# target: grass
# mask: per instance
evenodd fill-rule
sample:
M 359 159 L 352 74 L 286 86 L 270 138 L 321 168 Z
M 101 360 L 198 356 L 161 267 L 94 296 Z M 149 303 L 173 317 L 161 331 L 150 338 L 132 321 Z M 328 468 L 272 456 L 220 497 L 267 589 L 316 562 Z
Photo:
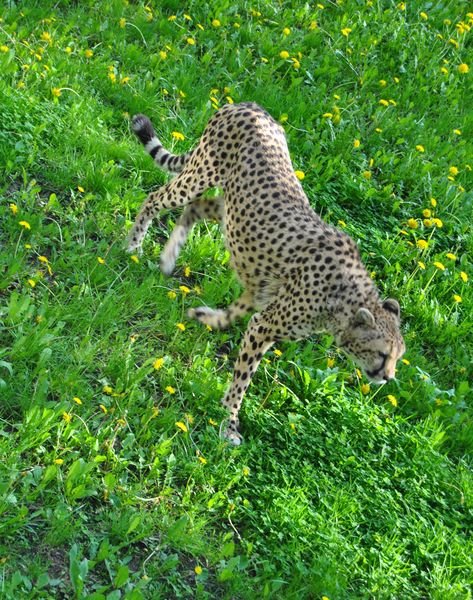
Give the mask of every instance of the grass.
M 0 596 L 7 599 L 40 598 L 138 599 L 143 598 L 434 598 L 471 599 L 473 578 L 472 373 L 472 142 L 473 136 L 471 42 L 473 19 L 465 1 L 395 3 L 386 0 L 309 3 L 279 2 L 153 2 L 106 0 L 79 3 L 28 0 L 3 7 L 0 24 L 0 220 Z M 243 326 L 213 333 L 184 317 L 190 305 L 225 306 L 239 291 L 217 226 L 208 223 L 197 227 L 182 254 L 174 277 L 165 279 L 157 267 L 159 253 L 177 214 L 162 214 L 147 239 L 143 257 L 136 263 L 122 250 L 126 233 L 146 193 L 166 180 L 130 132 L 130 114 L 148 113 L 165 144 L 179 154 L 194 146 L 216 106 L 232 101 L 257 101 L 285 125 L 295 168 L 306 173 L 303 184 L 313 206 L 328 221 L 346 229 L 360 245 L 363 257 L 384 295 L 400 299 L 407 352 L 395 382 L 372 390 L 326 336 L 280 346 L 266 357 L 253 380 L 242 409 L 243 446 L 234 450 L 219 439 L 220 399 L 228 385 Z

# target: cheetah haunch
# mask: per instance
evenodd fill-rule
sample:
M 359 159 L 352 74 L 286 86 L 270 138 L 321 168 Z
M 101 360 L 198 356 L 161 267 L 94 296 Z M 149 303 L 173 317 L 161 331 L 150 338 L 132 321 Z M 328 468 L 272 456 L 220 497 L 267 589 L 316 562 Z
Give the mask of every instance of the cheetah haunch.
M 150 194 L 143 204 L 129 235 L 128 248 L 130 252 L 139 250 L 152 219 L 163 209 L 186 206 L 162 253 L 160 270 L 167 275 L 172 272 L 179 252 L 194 224 L 202 218 L 220 219 L 233 266 L 244 288 L 242 295 L 225 309 L 197 308 L 189 310 L 190 316 L 214 328 L 225 328 L 236 319 L 256 310 L 249 322 L 235 366 L 233 380 L 222 402 L 231 414 L 224 436 L 236 445 L 241 443 L 238 415 L 244 394 L 264 354 L 276 341 L 301 339 L 317 332 L 327 332 L 333 336 L 336 344 L 347 353 L 372 381 L 381 383 L 394 378 L 396 362 L 406 350 L 400 331 L 400 307 L 395 299 L 380 300 L 377 289 L 362 264 L 357 246 L 348 235 L 324 222 L 312 209 L 292 166 L 283 128 L 266 112 L 254 103 L 223 106 L 211 119 L 197 147 L 186 155 L 176 156 L 164 150 L 148 118 L 140 114 L 133 118 L 133 130 L 160 168 L 179 174 L 168 183 Z M 203 198 L 203 192 L 216 185 L 224 190 L 224 197 Z

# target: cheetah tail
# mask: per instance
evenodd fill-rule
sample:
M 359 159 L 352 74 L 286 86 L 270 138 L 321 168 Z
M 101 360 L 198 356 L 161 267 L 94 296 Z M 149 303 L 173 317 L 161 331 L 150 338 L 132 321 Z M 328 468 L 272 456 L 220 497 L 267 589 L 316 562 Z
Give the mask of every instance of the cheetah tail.
M 133 116 L 132 123 L 132 129 L 145 147 L 146 151 L 151 155 L 157 165 L 169 172 L 176 173 L 181 172 L 192 153 L 188 153 L 178 156 L 172 154 L 164 149 L 154 130 L 153 126 L 149 118 L 141 114 Z

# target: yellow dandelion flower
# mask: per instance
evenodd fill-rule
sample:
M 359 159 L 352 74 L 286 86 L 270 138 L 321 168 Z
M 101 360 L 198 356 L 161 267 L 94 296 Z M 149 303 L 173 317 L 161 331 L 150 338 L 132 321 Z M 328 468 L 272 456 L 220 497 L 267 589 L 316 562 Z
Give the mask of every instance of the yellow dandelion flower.
M 31 228 L 30 224 L 26 221 L 22 220 L 23 221 L 19 221 L 19 225 L 23 227 L 25 229 L 30 230 Z
M 203 571 L 202 567 L 200 565 L 196 565 L 194 569 L 195 573 L 198 575 L 200 575 Z
M 457 257 L 455 254 L 451 253 L 447 253 L 446 256 L 448 258 L 453 261 L 456 261 Z
M 102 265 L 105 264 L 105 260 L 101 257 L 97 257 L 97 259 L 98 263 Z
M 353 143 L 353 147 L 355 148 L 359 148 L 361 144 L 361 143 L 359 139 L 355 139 Z
M 54 97 L 60 97 L 62 92 L 61 93 L 61 89 L 55 87 L 51 89 L 51 92 Z
M 286 36 L 290 35 L 291 31 L 291 29 L 287 27 L 285 27 L 284 29 L 283 27 L 282 33 Z
M 85 54 L 86 59 L 87 58 L 91 58 L 93 55 L 93 51 L 90 49 L 86 49 L 84 54 Z
M 36 286 L 36 281 L 32 279 L 28 279 L 27 281 L 29 285 L 33 288 Z
M 424 209 L 422 212 L 423 216 L 426 218 L 430 218 L 431 216 L 431 210 L 429 209 Z
M 468 276 L 466 272 L 462 271 L 461 273 L 460 271 L 460 276 L 462 280 L 462 281 L 466 283 L 468 280 Z
M 64 460 L 59 458 L 53 461 L 55 465 L 60 465 L 64 463 Z
M 445 67 L 441 67 L 440 70 L 444 75 L 445 73 L 445 75 L 449 73 L 448 69 Z
M 43 32 L 40 37 L 41 40 L 44 41 L 48 42 L 50 45 L 52 42 L 52 37 L 50 33 L 48 32 Z
M 368 180 L 370 180 L 372 178 L 372 174 L 371 171 L 365 170 L 363 173 L 363 177 Z
M 455 129 L 453 130 L 455 134 L 459 136 L 462 135 L 462 131 L 459 129 Z
M 77 188 L 79 192 L 84 193 L 85 191 L 83 187 L 79 185 L 78 184 Z
M 15 215 L 16 215 L 18 211 L 18 208 L 16 204 L 12 203 L 10 203 L 9 207 L 14 216 Z
M 424 219 L 423 222 L 424 226 L 427 227 L 431 227 L 433 223 L 431 219 Z
M 434 261 L 434 263 L 433 263 L 438 269 L 443 271 L 445 270 L 445 266 L 439 261 Z
M 185 434 L 188 430 L 188 429 L 186 425 L 183 422 L 179 421 L 175 423 L 175 426 L 182 430 Z
M 282 356 L 282 352 L 278 349 L 275 349 L 274 352 L 275 355 L 279 357 Z
M 343 220 L 339 219 L 338 221 L 338 225 L 339 225 L 344 228 L 348 227 L 347 226 L 346 222 Z
M 406 365 L 410 365 L 410 361 L 408 359 L 404 358 L 402 359 L 402 363 L 404 363 Z
M 316 22 L 315 19 L 313 22 L 312 20 L 309 26 L 309 30 L 314 30 L 318 28 L 317 20 Z
M 242 470 L 243 475 L 246 477 L 250 474 L 250 469 L 248 467 L 244 467 Z
M 73 400 L 76 404 L 81 405 L 82 405 L 82 400 L 78 397 L 73 397 Z
M 463 63 L 458 66 L 458 72 L 462 74 L 465 74 L 469 72 L 469 66 L 465 63 Z
M 130 258 L 133 262 L 138 263 L 139 263 L 139 259 L 137 255 L 131 255 Z
M 194 38 L 188 37 L 186 41 L 187 41 L 187 44 L 192 46 L 195 45 L 195 40 L 193 39 Z
M 203 464 L 207 464 L 207 460 L 202 456 L 198 456 L 199 461 Z
M 171 290 L 172 291 L 168 291 L 167 296 L 172 300 L 174 300 L 177 296 L 176 292 L 175 292 Z
M 417 219 L 411 218 L 407 221 L 407 225 L 412 229 L 417 229 L 418 227 L 418 223 Z
M 346 37 L 348 37 L 352 30 L 351 28 L 347 27 L 342 29 L 341 28 L 341 33 Z
M 457 41 L 458 40 L 456 40 L 452 38 L 450 38 L 449 41 L 449 43 L 456 47 L 458 50 L 459 45 Z
M 327 359 L 327 368 L 333 368 L 335 364 L 335 359 L 330 357 L 330 358 Z
M 395 408 L 398 404 L 398 402 L 395 396 L 390 394 L 390 395 L 387 396 L 387 399 Z
M 185 325 L 182 323 L 177 323 L 176 326 L 180 331 L 184 331 L 185 329 Z
M 159 50 L 159 55 L 162 60 L 165 60 L 167 57 L 167 53 L 165 51 L 161 50 L 160 52 Z
M 185 295 L 189 294 L 191 290 L 186 286 L 182 285 L 178 287 L 184 295 Z
M 381 104 L 386 107 L 390 105 L 389 104 L 388 100 L 384 99 L 382 99 L 378 102 Z
M 405 11 L 406 9 L 406 3 L 404 2 L 399 2 L 397 6 L 399 10 Z
M 299 69 L 300 67 L 300 62 L 297 58 L 293 57 L 291 59 L 292 63 L 293 61 L 293 66 L 295 69 Z
M 431 206 L 435 208 L 437 206 L 437 202 L 435 198 L 432 197 L 430 200 Z
M 7 53 L 9 51 L 9 47 L 5 45 L 1 45 L 0 47 L 0 51 L 4 53 Z
M 215 421 L 211 418 L 209 418 L 209 424 L 211 424 L 213 426 L 217 426 L 217 422 Z
M 420 239 L 416 242 L 417 247 L 421 249 L 422 250 L 426 249 L 428 247 L 428 243 L 426 240 Z
M 288 52 L 284 50 L 280 52 L 279 56 L 283 59 L 285 60 L 289 58 L 289 52 Z
M 185 266 L 184 271 L 184 275 L 185 277 L 189 277 L 191 272 L 190 268 L 189 266 Z
M 443 227 L 443 223 L 441 219 L 437 218 L 433 218 L 432 220 L 436 227 L 441 228 Z
M 130 77 L 129 76 L 125 76 L 120 78 L 120 84 L 124 85 L 128 83 L 130 81 Z
M 462 302 L 462 297 L 460 295 L 456 294 L 453 295 L 455 302 L 459 303 Z
M 453 176 L 454 176 L 458 175 L 459 171 L 459 169 L 455 166 L 451 166 L 449 169 L 449 173 Z
M 185 138 L 185 136 L 181 133 L 173 130 L 172 135 L 176 140 L 183 141 Z
M 71 54 L 72 52 L 72 48 L 69 46 L 65 48 L 65 52 L 68 54 Z
M 375 127 L 375 130 L 377 133 L 381 133 L 382 131 L 382 129 L 377 127 L 376 129 Z
M 212 26 L 215 27 L 220 27 L 221 25 L 221 24 L 220 20 L 215 18 L 215 19 L 212 20 Z
M 67 412 L 63 412 L 62 416 L 63 420 L 67 423 L 70 423 L 72 419 L 72 415 L 71 414 Z
M 365 395 L 369 393 L 371 388 L 370 389 L 370 384 L 369 384 L 366 383 L 361 386 L 361 393 Z
M 103 392 L 108 395 L 110 395 L 114 392 L 113 391 L 112 387 L 105 385 L 103 388 Z
M 108 410 L 106 406 L 102 404 L 99 404 L 99 406 L 103 413 L 106 414 L 108 413 Z
M 121 18 L 119 21 L 119 24 L 120 28 L 125 28 L 126 24 L 126 20 L 125 18 Z
M 234 101 L 231 96 L 226 96 L 226 101 L 227 99 L 228 104 L 234 104 Z
M 422 153 L 425 152 L 425 149 L 423 145 L 419 144 L 415 146 L 416 150 Z
M 304 172 L 300 170 L 295 170 L 297 171 L 294 171 L 295 176 L 301 181 L 305 178 L 305 174 Z
M 426 266 L 424 262 L 422 261 L 418 261 L 418 266 L 423 270 L 427 269 L 426 268 Z
M 164 363 L 164 358 L 157 358 L 153 363 L 153 367 L 156 371 L 157 370 L 161 369 Z
M 326 118 L 331 119 L 333 116 L 333 114 L 329 112 L 325 112 L 327 113 L 323 113 L 322 118 Z
M 168 17 L 168 21 L 172 22 L 176 20 L 177 16 L 176 15 L 172 15 Z
M 424 12 L 420 12 L 420 15 L 422 19 L 426 20 L 428 19 L 428 15 Z

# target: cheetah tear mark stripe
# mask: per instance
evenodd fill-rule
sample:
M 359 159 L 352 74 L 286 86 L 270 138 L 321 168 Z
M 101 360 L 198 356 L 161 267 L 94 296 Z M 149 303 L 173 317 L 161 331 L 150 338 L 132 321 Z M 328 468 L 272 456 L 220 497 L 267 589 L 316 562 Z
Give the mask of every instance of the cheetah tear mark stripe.
M 177 173 L 182 170 L 190 157 L 191 153 L 187 153 L 179 156 L 172 154 L 165 149 L 156 135 L 152 124 L 149 118 L 141 114 L 139 114 L 133 117 L 132 126 L 134 132 L 145 147 L 146 151 L 151 155 L 157 165 L 168 172 Z

